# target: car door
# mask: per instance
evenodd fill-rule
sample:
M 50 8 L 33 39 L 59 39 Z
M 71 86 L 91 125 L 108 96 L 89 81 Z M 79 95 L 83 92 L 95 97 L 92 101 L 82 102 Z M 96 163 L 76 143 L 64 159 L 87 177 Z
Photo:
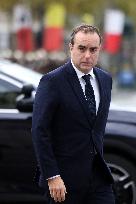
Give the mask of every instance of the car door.
M 31 135 L 31 121 L 32 113 L 22 113 L 15 109 L 16 103 L 16 96 L 21 93 L 22 84 L 17 82 L 13 80 L 8 79 L 4 76 L 5 77 L 0 77 L 0 202 L 5 201 L 19 200 L 20 201 L 28 199 L 31 200 L 31 196 L 34 195 L 34 198 L 37 194 L 39 197 L 38 190 L 33 181 L 36 164 L 33 149 Z

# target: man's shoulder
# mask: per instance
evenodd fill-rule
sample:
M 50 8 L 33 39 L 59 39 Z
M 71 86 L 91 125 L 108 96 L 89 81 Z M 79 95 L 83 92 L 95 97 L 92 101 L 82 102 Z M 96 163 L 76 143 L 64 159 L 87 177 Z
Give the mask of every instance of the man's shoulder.
M 48 80 L 50 81 L 59 79 L 60 81 L 61 76 L 62 78 L 65 73 L 66 67 L 70 66 L 69 65 L 69 62 L 66 62 L 66 63 L 47 73 L 43 76 L 43 79 Z
M 104 77 L 112 78 L 111 73 L 110 72 L 106 70 L 101 67 L 96 67 L 95 66 L 94 71 L 99 73 Z

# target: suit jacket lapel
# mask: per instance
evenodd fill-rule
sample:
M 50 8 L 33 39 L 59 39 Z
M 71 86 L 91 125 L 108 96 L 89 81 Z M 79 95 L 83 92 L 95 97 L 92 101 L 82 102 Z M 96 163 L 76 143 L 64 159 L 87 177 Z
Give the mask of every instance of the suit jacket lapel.
M 85 114 L 87 118 L 89 123 L 91 123 L 91 116 L 89 112 L 89 110 L 84 94 L 80 84 L 79 80 L 75 71 L 71 63 L 72 62 L 69 62 L 67 67 L 66 68 L 67 73 L 66 76 L 74 92 L 77 97 L 77 99 L 78 99 Z
M 94 68 L 94 73 L 97 79 L 99 88 L 100 97 L 100 101 L 98 110 L 96 119 L 96 123 L 99 117 L 99 114 L 103 111 L 104 99 L 106 95 L 106 91 L 108 91 L 103 88 L 105 87 L 104 84 L 105 83 L 104 80 L 103 81 L 102 76 L 98 68 Z

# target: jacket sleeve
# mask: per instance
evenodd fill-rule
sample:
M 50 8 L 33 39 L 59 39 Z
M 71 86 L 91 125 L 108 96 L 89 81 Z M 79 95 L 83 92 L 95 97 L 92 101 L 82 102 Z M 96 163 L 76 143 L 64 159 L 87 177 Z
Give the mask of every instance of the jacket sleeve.
M 44 75 L 46 76 L 43 76 L 39 84 L 35 97 L 34 105 L 33 109 L 32 126 L 32 137 L 34 148 L 36 155 L 41 174 L 42 174 L 43 179 L 45 180 L 56 175 L 60 174 L 54 154 L 52 146 L 51 125 L 54 115 L 58 105 L 58 94 L 56 88 L 56 84 L 54 87 L 53 82 L 54 81 L 47 76 L 49 75 Z

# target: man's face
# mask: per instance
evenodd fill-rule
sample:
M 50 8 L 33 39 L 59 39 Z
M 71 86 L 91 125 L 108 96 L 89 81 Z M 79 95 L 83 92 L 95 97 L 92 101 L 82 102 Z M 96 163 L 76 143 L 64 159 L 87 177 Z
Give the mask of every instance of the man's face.
M 82 72 L 86 74 L 97 64 L 98 59 L 101 46 L 100 43 L 100 39 L 97 33 L 84 33 L 80 31 L 75 35 L 74 42 L 73 46 L 71 43 L 69 44 L 71 57 L 72 60 L 77 69 L 78 69 Z

